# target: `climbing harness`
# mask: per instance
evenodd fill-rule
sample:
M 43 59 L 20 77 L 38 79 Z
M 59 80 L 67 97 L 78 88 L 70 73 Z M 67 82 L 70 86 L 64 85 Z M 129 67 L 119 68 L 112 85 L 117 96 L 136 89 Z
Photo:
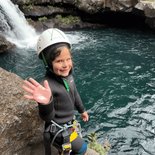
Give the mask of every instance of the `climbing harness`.
M 62 133 L 63 139 L 62 150 L 64 155 L 69 155 L 69 154 L 71 151 L 71 142 L 75 140 L 78 136 L 78 135 L 82 137 L 81 131 L 81 127 L 80 123 L 76 122 L 78 121 L 76 120 L 71 121 L 66 124 L 62 125 L 57 124 L 55 121 L 51 120 L 51 124 L 45 129 L 45 132 L 49 132 L 55 134 L 52 140 L 51 145 L 53 145 L 56 138 L 60 133 Z M 71 130 L 68 130 L 69 129 Z

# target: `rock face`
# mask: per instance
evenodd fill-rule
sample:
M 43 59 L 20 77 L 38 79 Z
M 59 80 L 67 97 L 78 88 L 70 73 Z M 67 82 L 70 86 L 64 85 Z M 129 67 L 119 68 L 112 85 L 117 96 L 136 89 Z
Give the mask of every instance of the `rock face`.
M 42 122 L 39 117 L 38 115 L 37 104 L 33 102 L 28 101 L 23 98 L 23 92 L 21 88 L 23 81 L 21 78 L 14 74 L 6 71 L 1 68 L 0 69 L 0 93 L 1 91 L 0 100 L 0 150 L 0 154 L 3 155 L 12 155 L 17 153 L 20 154 L 20 149 L 22 154 L 28 155 L 28 148 L 36 143 L 39 143 L 42 139 Z
M 131 16 L 130 22 L 132 23 L 136 23 L 137 19 L 142 19 L 144 23 L 152 29 L 155 29 L 154 20 L 155 22 L 155 13 L 154 15 L 155 9 L 155 1 L 153 0 L 51 0 L 36 0 L 38 1 L 32 0 L 33 1 L 25 0 L 12 0 L 15 4 L 19 4 L 20 9 L 24 12 L 25 16 L 32 19 L 31 23 L 37 28 L 43 30 L 50 27 L 59 27 L 62 29 L 67 29 L 71 28 L 73 29 L 93 27 L 98 27 L 100 23 L 100 27 L 106 25 L 109 21 L 113 22 L 117 22 L 121 24 L 128 21 L 129 20 L 129 16 Z M 63 17 L 65 17 L 70 16 L 68 15 L 72 15 L 72 17 L 78 17 L 78 20 L 68 19 L 66 18 L 63 21 Z M 122 13 L 125 17 L 121 20 L 117 21 L 117 19 L 112 19 L 114 18 L 122 16 Z M 57 15 L 61 15 L 62 19 L 57 19 Z M 69 20 L 70 20 L 70 23 L 64 23 Z M 124 21 L 125 18 L 128 18 L 128 20 Z M 111 14 L 117 16 L 110 16 Z M 135 19 L 134 21 L 134 17 L 138 17 Z M 126 23 L 129 24 L 131 23 Z
M 12 73 L 8 72 L 1 68 L 0 69 L 0 93 L 1 91 L 0 100 L 0 155 L 44 155 L 42 139 L 43 125 L 43 121 L 39 118 L 38 113 L 37 103 L 24 99 L 23 95 L 24 93 L 21 87 L 23 83 L 23 79 L 22 79 L 18 76 Z M 100 155 L 93 150 L 89 149 L 88 149 L 86 155 Z M 57 150 L 54 150 L 54 155 L 58 155 Z

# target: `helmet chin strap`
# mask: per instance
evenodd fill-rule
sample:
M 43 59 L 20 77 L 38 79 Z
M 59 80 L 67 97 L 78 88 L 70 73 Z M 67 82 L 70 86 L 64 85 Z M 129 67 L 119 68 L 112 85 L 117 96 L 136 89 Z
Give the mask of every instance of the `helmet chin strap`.
M 41 53 L 42 59 L 44 63 L 46 70 L 47 70 L 53 73 L 53 72 L 50 68 L 47 62 L 43 53 L 42 51 Z

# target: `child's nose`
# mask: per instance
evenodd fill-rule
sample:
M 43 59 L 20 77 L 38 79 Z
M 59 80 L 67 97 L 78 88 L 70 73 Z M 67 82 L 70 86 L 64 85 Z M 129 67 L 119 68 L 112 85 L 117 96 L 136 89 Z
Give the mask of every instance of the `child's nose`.
M 62 65 L 63 67 L 67 67 L 67 61 L 63 61 Z

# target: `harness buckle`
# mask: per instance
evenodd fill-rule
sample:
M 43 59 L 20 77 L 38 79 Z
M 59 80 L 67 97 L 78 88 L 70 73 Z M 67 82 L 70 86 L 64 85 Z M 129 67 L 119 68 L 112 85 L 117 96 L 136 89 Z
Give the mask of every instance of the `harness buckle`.
M 62 143 L 62 148 L 64 152 L 69 152 L 71 149 L 71 143 L 64 143 L 63 145 Z
M 55 133 L 57 128 L 55 124 L 51 124 L 50 127 L 50 131 L 51 133 Z
M 66 124 L 63 125 L 63 130 L 65 130 L 69 128 L 70 127 Z

